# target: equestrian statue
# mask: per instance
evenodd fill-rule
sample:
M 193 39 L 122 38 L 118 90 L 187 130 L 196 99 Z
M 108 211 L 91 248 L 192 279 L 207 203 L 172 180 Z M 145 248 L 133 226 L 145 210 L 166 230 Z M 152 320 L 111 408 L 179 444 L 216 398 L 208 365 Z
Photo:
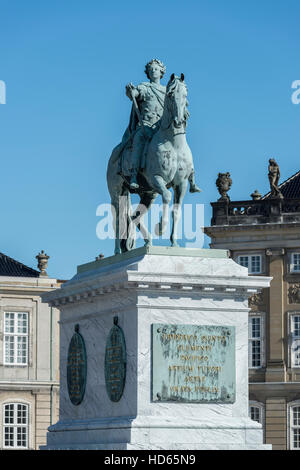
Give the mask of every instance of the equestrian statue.
M 157 196 L 161 195 L 163 203 L 162 217 L 156 228 L 156 232 L 159 236 L 165 231 L 168 221 L 168 211 L 172 196 L 169 188 L 173 188 L 173 196 L 172 227 L 170 240 L 172 246 L 178 246 L 176 240 L 177 228 L 180 217 L 182 202 L 189 183 L 189 190 L 193 193 L 201 191 L 195 182 L 193 159 L 191 151 L 186 141 L 186 126 L 189 115 L 188 111 L 187 90 L 183 74 L 179 77 L 172 74 L 166 87 L 161 84 L 159 80 L 164 76 L 166 69 L 163 63 L 156 58 L 147 63 L 145 72 L 150 82 L 143 82 L 136 87 L 130 82 L 126 87 L 126 94 L 132 102 L 132 107 L 129 124 L 119 145 L 114 148 L 108 163 L 107 174 L 107 182 L 113 208 L 115 235 L 115 255 L 135 248 L 135 233 L 136 227 L 141 230 L 146 245 L 152 245 L 151 235 L 141 222 L 142 217 L 150 208 Z M 135 193 L 139 195 L 140 201 L 138 208 L 132 214 L 130 194 Z

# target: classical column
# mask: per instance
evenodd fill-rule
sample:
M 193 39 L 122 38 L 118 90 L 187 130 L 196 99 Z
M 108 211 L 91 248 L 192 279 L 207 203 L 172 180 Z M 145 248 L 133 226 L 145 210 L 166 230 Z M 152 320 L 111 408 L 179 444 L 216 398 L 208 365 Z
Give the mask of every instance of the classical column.
M 272 249 L 266 249 L 266 254 L 269 259 L 269 276 L 273 278 L 269 290 L 269 335 L 268 348 L 269 348 L 267 364 L 266 377 L 266 382 L 284 382 L 286 374 L 286 367 L 284 359 L 284 344 L 283 340 L 284 334 L 284 311 L 283 307 L 284 303 L 284 288 L 283 284 L 284 262 L 284 249 Z

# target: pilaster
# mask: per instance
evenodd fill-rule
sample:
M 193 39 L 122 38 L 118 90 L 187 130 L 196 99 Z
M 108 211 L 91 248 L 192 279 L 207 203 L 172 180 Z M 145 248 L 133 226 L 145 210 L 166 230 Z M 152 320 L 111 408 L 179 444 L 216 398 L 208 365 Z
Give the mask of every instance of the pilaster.
M 271 397 L 266 399 L 266 442 L 272 445 L 272 450 L 286 450 L 286 437 L 287 429 L 286 402 L 285 398 L 277 397 Z
M 284 263 L 284 258 L 285 250 L 281 248 L 266 249 L 266 255 L 269 260 L 269 274 L 272 279 L 270 287 L 268 291 L 269 297 L 268 301 L 269 305 L 268 311 L 272 312 L 269 316 L 269 326 L 268 330 L 269 334 L 268 343 L 268 356 L 266 374 L 266 382 L 281 382 L 286 380 L 286 366 L 284 358 L 284 285 L 283 281 Z

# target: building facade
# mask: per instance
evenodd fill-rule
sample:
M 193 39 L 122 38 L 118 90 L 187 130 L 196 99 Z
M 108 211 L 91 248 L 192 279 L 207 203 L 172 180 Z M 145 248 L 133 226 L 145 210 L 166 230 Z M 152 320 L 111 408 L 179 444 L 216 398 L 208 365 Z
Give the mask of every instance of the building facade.
M 40 272 L 28 267 L 5 255 L 0 252 L 0 424 L 0 446 L 1 450 L 16 449 L 29 449 L 36 450 L 46 442 L 46 434 L 48 426 L 57 421 L 58 415 L 59 381 L 59 349 L 58 310 L 42 303 L 40 297 L 42 293 L 58 288 L 61 284 L 56 280 L 48 277 L 43 266 Z
M 253 295 L 249 300 L 249 392 L 249 413 L 251 418 L 263 424 L 265 443 L 273 444 L 273 450 L 300 449 L 300 171 L 278 186 L 272 187 L 272 179 L 269 172 L 271 192 L 262 197 L 257 191 L 251 195 L 253 200 L 231 202 L 227 194 L 232 180 L 223 185 L 223 194 L 219 188 L 221 198 L 212 204 L 213 214 L 210 227 L 205 227 L 205 232 L 211 239 L 211 248 L 228 249 L 236 262 L 248 268 L 250 274 L 272 276 L 271 286 L 260 294 Z M 228 173 L 223 175 L 223 181 L 231 177 Z

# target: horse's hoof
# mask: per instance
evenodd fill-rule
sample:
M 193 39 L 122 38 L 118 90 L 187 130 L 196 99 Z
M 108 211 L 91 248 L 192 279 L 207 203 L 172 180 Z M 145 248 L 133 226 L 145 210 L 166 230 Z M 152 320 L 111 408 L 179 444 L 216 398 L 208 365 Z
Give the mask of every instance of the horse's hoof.
M 145 240 L 145 244 L 144 245 L 145 247 L 150 246 L 152 246 L 152 240 L 146 239 Z
M 135 248 L 135 240 L 136 239 L 128 237 L 130 238 L 127 239 L 126 246 L 126 250 L 129 251 L 130 251 Z

